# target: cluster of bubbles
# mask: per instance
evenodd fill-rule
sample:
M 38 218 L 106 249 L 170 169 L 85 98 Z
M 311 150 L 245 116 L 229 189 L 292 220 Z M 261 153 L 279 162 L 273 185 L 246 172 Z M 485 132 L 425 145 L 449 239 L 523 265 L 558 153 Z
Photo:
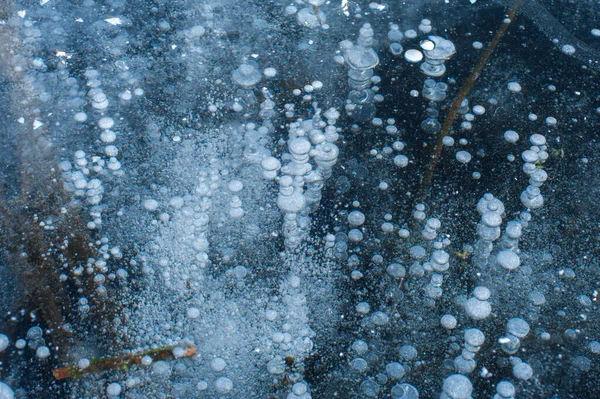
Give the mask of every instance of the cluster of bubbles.
M 38 257 L 59 283 L 56 295 L 65 305 L 47 310 L 6 307 L 7 325 L 0 325 L 0 399 L 29 396 L 46 389 L 64 397 L 356 398 L 439 399 L 576 397 L 586 379 L 596 384 L 600 329 L 595 326 L 598 294 L 595 254 L 574 238 L 592 208 L 570 210 L 580 218 L 563 230 L 572 238 L 548 239 L 568 219 L 558 209 L 560 185 L 594 178 L 595 147 L 569 147 L 576 155 L 566 160 L 561 139 L 582 143 L 587 131 L 572 140 L 573 131 L 599 122 L 598 86 L 566 90 L 571 76 L 559 69 L 544 79 L 520 52 L 494 60 L 458 108 L 453 128 L 439 136 L 448 110 L 490 33 L 504 19 L 504 1 L 496 0 L 500 13 L 481 14 L 486 27 L 457 28 L 485 6 L 445 4 L 424 0 L 413 4 L 351 1 L 300 0 L 278 5 L 249 1 L 237 6 L 224 1 L 154 4 L 85 0 L 81 5 L 21 4 L 2 21 L 15 40 L 7 48 L 3 78 L 14 83 L 18 106 L 6 107 L 13 128 L 36 145 L 11 153 L 15 136 L 6 135 L 7 163 L 40 159 L 39 180 L 21 187 L 22 203 L 37 230 L 20 233 L 11 249 L 20 260 Z M 129 370 L 111 368 L 91 377 L 97 359 L 147 353 Z M 581 44 L 557 28 L 556 49 L 564 65 L 573 64 Z M 8 291 L 12 280 L 25 297 L 47 281 L 19 281 L 1 270 L 2 288 Z M 67 365 L 82 378 L 64 383 L 48 381 L 49 371 Z M 40 206 L 28 206 L 37 185 L 57 191 Z M 42 254 L 29 254 L 20 243 L 44 240 L 50 249 Z M 436 167 L 431 154 L 439 147 L 444 151 L 431 183 L 422 176 Z M 537 21 L 551 21 L 529 4 L 524 12 Z M 575 383 L 552 380 L 566 369 Z M 591 62 L 573 76 L 586 81 Z M 150 356 L 167 348 L 165 359 Z M 531 94 L 544 84 L 544 94 Z

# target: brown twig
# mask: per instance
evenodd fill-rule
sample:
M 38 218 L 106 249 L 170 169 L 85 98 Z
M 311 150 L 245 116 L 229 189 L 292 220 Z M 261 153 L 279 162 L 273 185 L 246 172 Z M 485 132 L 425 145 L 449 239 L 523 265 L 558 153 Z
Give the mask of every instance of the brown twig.
M 140 354 L 133 354 L 116 357 L 111 357 L 91 359 L 89 367 L 82 369 L 75 365 L 71 365 L 52 370 L 53 375 L 57 381 L 70 378 L 78 379 L 85 374 L 95 373 L 110 370 L 125 370 L 134 365 L 141 365 L 143 357 L 147 356 L 151 357 L 153 361 L 173 359 L 173 353 L 174 346 L 170 346 L 153 349 Z M 195 347 L 191 346 L 186 349 L 184 357 L 191 357 L 197 353 Z
M 517 11 L 524 0 L 515 0 L 507 15 L 490 43 L 483 53 L 479 61 L 473 69 L 461 88 L 451 107 L 447 115 L 441 130 L 438 135 L 436 145 L 422 182 L 417 202 L 422 202 L 428 194 L 436 167 L 440 159 L 444 145 L 443 140 L 447 135 L 451 135 L 451 128 L 463 101 L 471 91 L 485 66 L 499 43 L 507 31 L 512 21 L 515 19 Z

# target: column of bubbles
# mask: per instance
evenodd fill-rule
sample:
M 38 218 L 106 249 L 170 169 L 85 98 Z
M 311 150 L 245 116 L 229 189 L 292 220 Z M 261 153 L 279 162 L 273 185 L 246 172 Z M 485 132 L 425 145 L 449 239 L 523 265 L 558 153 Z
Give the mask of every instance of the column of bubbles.
M 117 138 L 116 132 L 112 130 L 115 125 L 114 118 L 104 115 L 109 105 L 109 101 L 101 86 L 100 75 L 98 71 L 94 69 L 88 69 L 85 73 L 87 80 L 86 85 L 91 88 L 87 94 L 91 99 L 91 104 L 94 109 L 102 115 L 97 122 L 97 126 L 101 129 L 100 139 L 105 146 L 103 150 L 108 159 L 106 166 L 112 173 L 118 176 L 122 175 L 121 164 L 117 157 L 119 150 L 114 144 Z M 87 119 L 86 114 L 79 113 L 75 115 L 76 120 L 81 121 Z M 102 167 L 106 162 L 102 160 Z
M 369 23 L 365 23 L 360 30 L 356 45 L 349 40 L 345 40 L 340 43 L 340 48 L 342 52 L 345 65 L 349 68 L 348 73 L 348 82 L 350 89 L 345 108 L 347 113 L 353 120 L 363 122 L 371 120 L 374 116 L 376 111 L 375 103 L 375 94 L 371 86 L 373 75 L 373 70 L 379 63 L 379 58 L 376 52 L 372 47 L 375 41 L 373 29 Z
M 84 74 L 87 80 L 85 85 L 91 88 L 88 92 L 92 108 L 101 115 L 97 122 L 97 127 L 101 130 L 100 139 L 104 146 L 103 151 L 108 160 L 101 156 L 95 155 L 88 156 L 83 150 L 75 151 L 75 158 L 73 164 L 66 160 L 60 163 L 65 189 L 76 197 L 85 198 L 85 203 L 91 206 L 90 211 L 91 221 L 86 225 L 91 229 L 100 228 L 102 223 L 102 209 L 100 205 L 105 189 L 101 178 L 106 176 L 106 169 L 114 176 L 119 177 L 123 175 L 120 161 L 116 158 L 120 150 L 113 144 L 117 138 L 116 133 L 111 129 L 115 126 L 114 118 L 104 115 L 109 105 L 109 100 L 101 87 L 100 74 L 96 69 L 87 69 Z M 78 112 L 73 116 L 76 122 L 83 123 L 88 120 L 88 115 L 84 112 Z
M 92 277 L 96 288 L 96 295 L 91 294 L 91 296 L 105 297 L 107 292 L 104 284 L 106 280 L 106 275 L 110 271 L 106 263 L 110 256 L 102 256 L 107 254 L 107 245 L 108 239 L 104 238 L 95 243 L 99 249 L 97 258 L 89 258 L 85 264 L 77 265 L 70 270 L 70 276 L 75 284 L 83 284 L 85 277 Z M 85 297 L 91 293 L 87 293 L 86 295 L 81 295 L 77 302 L 78 305 L 77 309 L 82 317 L 86 317 L 91 308 L 87 297 Z M 61 277 L 65 282 L 69 276 L 65 274 Z M 113 273 L 111 277 L 115 276 Z
M 321 119 L 321 109 L 314 102 L 315 113 L 311 118 L 290 123 L 288 133 L 288 153 L 281 158 L 290 161 L 282 166 L 280 161 L 267 157 L 262 164 L 263 176 L 276 176 L 276 172 L 280 167 L 282 175 L 279 180 L 280 189 L 277 201 L 278 207 L 284 214 L 284 226 L 283 233 L 285 237 L 284 243 L 288 249 L 293 249 L 299 246 L 308 232 L 310 221 L 309 214 L 317 209 L 321 199 L 321 193 L 325 180 L 331 176 L 332 168 L 337 162 L 339 150 L 335 142 L 339 139 L 338 129 L 334 126 L 340 113 L 334 108 L 329 109 L 323 114 L 327 119 L 327 123 Z M 311 157 L 316 165 L 314 169 L 310 162 Z
M 432 35 L 420 42 L 420 46 L 424 54 L 424 61 L 420 67 L 421 71 L 426 75 L 430 77 L 440 77 L 444 75 L 446 71 L 445 62 L 451 58 L 456 53 L 456 49 L 452 41 L 439 36 Z
M 425 18 L 420 21 L 418 28 L 419 31 L 425 34 L 429 34 L 433 30 L 432 21 L 429 19 Z
M 423 131 L 428 134 L 433 135 L 437 134 L 441 130 L 442 126 L 439 120 L 439 112 L 436 103 L 432 101 L 429 105 L 426 110 L 426 117 L 423 121 L 420 126 Z
M 519 240 L 523 233 L 523 229 L 528 227 L 531 216 L 530 212 L 522 211 L 517 219 L 508 222 L 506 226 L 503 234 L 496 249 L 495 258 L 495 263 L 501 267 L 509 271 L 517 269 L 521 263 L 520 259 Z
M 548 178 L 547 172 L 543 168 L 543 163 L 547 160 L 548 156 L 545 136 L 538 134 L 533 134 L 530 138 L 531 147 L 527 150 L 523 151 L 521 155 L 525 163 L 522 170 L 530 177 L 529 182 L 529 186 L 522 192 L 520 197 L 523 205 L 529 210 L 537 209 L 543 206 L 544 200 L 539 188 Z M 511 271 L 516 269 L 520 266 L 521 262 L 518 245 L 519 239 L 522 234 L 522 228 L 527 227 L 532 215 L 528 212 L 522 212 L 517 220 L 510 221 L 507 226 L 498 246 L 499 251 L 495 255 L 496 264 L 505 269 Z M 504 134 L 506 139 L 512 142 L 516 141 L 515 132 L 508 131 Z
M 527 150 L 523 151 L 521 155 L 524 162 L 523 170 L 530 178 L 529 185 L 522 193 L 520 197 L 522 204 L 528 209 L 534 210 L 543 206 L 544 200 L 540 188 L 548 177 L 547 172 L 543 169 L 543 165 L 548 158 L 549 155 L 547 151 L 546 138 L 540 134 L 532 134 L 530 138 L 531 147 Z
M 273 101 L 274 95 L 266 87 L 261 90 L 264 97 L 264 101 L 260 103 L 259 117 L 265 121 L 265 122 L 270 124 L 270 120 L 277 115 L 277 111 L 275 109 L 276 104 L 274 100 Z M 269 68 L 266 68 L 265 76 L 269 77 L 273 73 L 269 71 Z
M 330 108 L 324 113 L 327 123 L 322 120 L 320 108 L 315 100 L 313 104 L 314 114 L 311 118 L 290 123 L 288 133 L 288 153 L 282 156 L 282 160 L 289 162 L 282 166 L 280 161 L 273 157 L 264 158 L 261 163 L 264 178 L 275 178 L 279 169 L 282 175 L 279 179 L 280 187 L 278 206 L 285 213 L 283 227 L 284 243 L 288 251 L 297 248 L 308 232 L 310 220 L 309 212 L 315 211 L 319 204 L 324 180 L 330 177 L 333 165 L 337 162 L 339 151 L 335 143 L 339 136 L 335 124 L 339 114 L 335 108 Z M 303 360 L 309 355 L 313 348 L 312 338 L 315 334 L 309 326 L 308 309 L 305 295 L 302 289 L 303 261 L 293 256 L 285 261 L 291 273 L 281 284 L 280 291 L 284 306 L 282 331 L 274 334 L 280 350 L 269 363 L 268 372 L 293 383 L 288 399 L 311 399 L 308 383 L 303 380 L 304 366 Z M 294 117 L 294 106 L 285 106 L 287 117 Z M 311 93 L 316 85 L 320 89 L 321 85 L 313 83 L 310 90 L 304 90 Z M 287 367 L 281 368 L 282 359 L 287 363 Z M 296 207 L 292 209 L 293 198 L 297 200 Z M 311 157 L 315 163 L 316 169 L 309 162 Z M 311 95 L 307 100 L 313 100 Z
M 451 357 L 461 351 L 461 347 L 458 342 L 459 339 L 455 333 L 455 330 L 458 325 L 458 321 L 456 317 L 452 314 L 446 313 L 441 316 L 439 320 L 439 325 L 446 330 L 448 338 L 446 341 L 448 347 L 445 358 L 442 364 L 445 370 L 456 370 L 455 361 L 456 357 L 455 355 L 453 360 Z
M 439 120 L 438 104 L 446 98 L 447 84 L 443 82 L 436 82 L 432 77 L 438 78 L 443 76 L 446 72 L 445 61 L 451 58 L 456 51 L 453 43 L 445 39 L 438 36 L 429 36 L 429 38 L 421 41 L 420 46 L 425 55 L 425 60 L 420 67 L 421 71 L 430 78 L 425 79 L 423 86 L 422 93 L 423 97 L 430 101 L 429 105 L 426 111 L 427 117 L 421 124 L 421 129 L 425 132 L 431 134 L 436 134 L 440 131 L 442 126 Z
M 542 308 L 547 302 L 546 297 L 541 289 L 535 289 L 528 293 L 527 298 L 527 316 L 529 320 L 534 321 L 538 321 L 542 313 Z
M 270 180 L 274 180 L 277 178 L 279 170 L 281 169 L 281 162 L 276 157 L 270 156 L 262 159 L 261 163 L 262 173 L 263 178 Z
M 271 98 L 272 96 L 268 89 L 263 88 L 262 92 L 265 98 L 260 107 L 259 115 L 263 120 L 261 124 L 253 122 L 247 122 L 240 127 L 241 133 L 241 139 L 243 144 L 242 157 L 233 163 L 238 164 L 242 164 L 246 165 L 239 175 L 229 183 L 229 188 L 232 195 L 230 199 L 230 209 L 229 214 L 231 219 L 240 219 L 245 213 L 242 207 L 241 190 L 244 186 L 244 179 L 249 184 L 255 180 L 255 173 L 244 173 L 255 170 L 259 171 L 262 170 L 263 177 L 273 179 L 277 176 L 278 165 L 275 170 L 265 171 L 262 162 L 268 169 L 271 151 L 265 147 L 269 144 L 271 135 L 275 129 L 272 123 L 271 118 L 275 116 L 274 112 L 275 103 Z M 257 165 L 261 165 L 260 169 Z
M 331 175 L 333 167 L 337 161 L 339 150 L 336 143 L 339 138 L 338 132 L 342 129 L 335 126 L 340 114 L 337 109 L 332 107 L 323 113 L 326 120 L 327 125 L 323 127 L 323 123 L 319 121 L 317 126 L 313 126 L 313 128 L 309 133 L 312 142 L 315 147 L 313 156 L 318 167 L 320 173 L 324 179 L 328 179 Z M 313 122 L 316 122 L 313 117 Z
M 59 165 L 62 172 L 63 182 L 63 187 L 66 192 L 71 193 L 74 197 L 85 198 L 86 190 L 88 183 L 88 179 L 87 177 L 91 171 L 87 168 L 88 163 L 85 152 L 80 150 L 79 150 L 74 153 L 73 163 L 67 160 L 63 160 Z
M 427 297 L 433 300 L 441 298 L 443 291 L 441 287 L 445 277 L 443 273 L 447 272 L 450 266 L 450 255 L 444 248 L 450 245 L 450 240 L 447 239 L 435 241 L 437 237 L 437 232 L 441 226 L 440 220 L 436 218 L 429 218 L 426 222 L 421 235 L 425 241 L 424 245 L 433 249 L 429 261 L 422 264 L 425 270 L 432 273 L 429 283 L 425 286 L 424 290 Z
M 481 219 L 477 226 L 477 231 L 478 239 L 473 250 L 473 262 L 477 267 L 482 268 L 488 264 L 488 260 L 493 249 L 493 242 L 497 240 L 501 234 L 502 215 L 505 209 L 503 203 L 499 199 L 494 197 L 491 193 L 486 193 L 479 201 L 477 205 L 477 212 L 481 215 Z
M 124 270 L 122 269 L 117 269 L 116 272 L 112 271 L 109 267 L 109 262 L 112 262 L 113 271 L 115 266 L 123 258 L 123 254 L 121 250 L 118 246 L 110 245 L 110 240 L 106 236 L 95 242 L 98 252 L 97 259 L 89 258 L 85 270 L 87 275 L 94 276 L 93 280 L 97 286 L 95 290 L 96 294 L 103 299 L 107 294 L 106 286 L 118 277 L 122 280 L 127 276 L 123 274 Z
M 476 328 L 471 328 L 464 331 L 464 347 L 460 355 L 454 359 L 454 366 L 457 373 L 464 374 L 471 374 L 475 369 L 477 364 L 475 358 L 476 355 L 485 341 L 485 336 L 483 332 Z
M 346 217 L 347 226 L 344 230 L 339 232 L 336 237 L 337 239 L 336 245 L 340 247 L 340 251 L 348 249 L 351 254 L 347 260 L 347 264 L 351 270 L 351 277 L 356 281 L 364 278 L 364 275 L 359 268 L 362 263 L 360 247 L 364 237 L 366 216 L 361 210 L 357 209 L 360 205 L 359 201 L 355 201 L 351 204 L 355 209 L 349 212 Z M 368 326 L 373 329 L 386 324 L 389 320 L 388 316 L 381 311 L 371 312 L 371 305 L 366 301 L 357 301 L 354 308 L 356 313 L 360 318 L 362 326 Z M 371 259 L 372 265 L 379 265 L 384 261 L 380 254 L 374 254 Z M 361 371 L 355 364 L 351 364 L 352 367 Z M 371 387 L 371 382 L 366 382 L 366 387 Z
M 210 263 L 210 259 L 209 255 L 210 243 L 208 237 L 211 219 L 211 210 L 213 203 L 212 197 L 215 191 L 219 188 L 221 179 L 218 169 L 212 166 L 207 172 L 201 172 L 194 189 L 194 196 L 189 198 L 190 202 L 185 209 L 183 208 L 186 204 L 177 198 L 175 206 L 182 206 L 183 217 L 188 217 L 193 216 L 194 221 L 193 225 L 190 229 L 191 247 L 195 253 L 195 259 L 199 268 L 204 270 Z M 234 192 L 238 192 L 244 187 L 234 183 L 231 188 Z
M 335 235 L 331 233 L 327 233 L 322 239 L 323 243 L 323 252 L 325 257 L 329 259 L 335 259 L 334 251 L 335 243 Z
M 260 105 L 260 109 L 259 115 L 263 120 L 263 125 L 258 129 L 259 135 L 253 135 L 247 134 L 245 138 L 248 141 L 246 145 L 248 149 L 254 149 L 252 155 L 259 153 L 259 157 L 254 156 L 250 159 L 249 153 L 245 151 L 245 157 L 250 161 L 254 161 L 260 159 L 260 163 L 262 170 L 262 175 L 264 179 L 271 180 L 275 180 L 281 167 L 281 162 L 276 158 L 272 156 L 261 143 L 265 141 L 265 136 L 275 130 L 271 119 L 277 115 L 275 108 L 276 104 L 273 100 L 273 94 L 267 88 L 263 88 L 264 101 Z M 265 76 L 270 77 L 274 77 L 278 71 L 270 67 L 265 69 Z M 285 115 L 291 118 L 294 114 L 294 104 L 286 104 L 285 108 L 291 115 Z
M 249 164 L 255 165 L 260 163 L 264 158 L 271 155 L 269 150 L 265 147 L 270 133 L 274 130 L 270 122 L 267 118 L 259 127 L 257 123 L 249 122 L 242 126 L 243 142 L 243 148 L 242 152 L 244 160 Z
M 512 318 L 507 321 L 506 328 L 507 332 L 505 336 L 498 339 L 502 349 L 505 353 L 511 355 L 516 353 L 519 349 L 521 345 L 521 339 L 525 338 L 530 331 L 530 327 L 528 323 L 524 319 L 520 318 Z
M 338 232 L 335 234 L 327 234 L 326 239 L 326 247 L 331 247 L 331 251 L 327 254 L 332 258 L 341 262 L 346 260 L 348 261 L 348 265 L 352 266 L 359 263 L 357 256 L 356 258 L 356 262 L 350 261 L 348 253 L 348 243 L 349 239 L 347 234 L 343 232 Z M 361 272 L 357 270 L 353 271 L 351 275 L 353 279 L 358 279 L 363 276 Z
M 106 167 L 111 171 L 114 176 L 122 176 L 123 172 L 121 169 L 121 162 L 117 159 L 118 151 L 117 147 L 113 144 L 117 138 L 117 133 L 111 129 L 114 127 L 114 120 L 110 117 L 103 117 L 98 121 L 98 125 L 102 130 L 100 137 L 101 141 L 105 144 L 104 153 L 108 158 L 108 162 L 106 162 Z
M 230 201 L 229 216 L 232 219 L 240 219 L 244 214 L 244 210 L 242 207 L 242 202 L 238 194 L 243 190 L 244 184 L 239 180 L 232 180 L 228 183 L 227 187 L 232 196 Z
M 288 140 L 288 146 L 290 161 L 282 167 L 281 171 L 283 175 L 280 179 L 280 190 L 277 201 L 277 205 L 284 214 L 284 221 L 283 232 L 285 239 L 284 241 L 286 248 L 291 249 L 297 248 L 301 243 L 306 233 L 305 229 L 303 229 L 302 222 L 306 215 L 301 215 L 306 209 L 307 200 L 304 194 L 305 175 L 307 175 L 312 171 L 312 167 L 309 161 L 310 157 L 309 153 L 312 147 L 311 142 L 304 136 L 306 132 L 298 126 L 290 127 L 290 140 Z
M 305 370 L 303 361 L 310 355 L 313 349 L 312 339 L 316 333 L 310 328 L 309 317 L 310 310 L 307 305 L 307 299 L 302 286 L 307 283 L 300 276 L 302 272 L 300 265 L 301 261 L 290 258 L 289 263 L 291 274 L 281 283 L 280 292 L 284 306 L 283 323 L 281 327 L 283 334 L 283 341 L 279 344 L 280 356 L 284 359 L 294 359 L 289 362 L 286 378 L 293 384 L 290 394 L 287 398 L 295 398 L 310 399 L 311 395 L 308 391 L 308 383 L 302 379 Z
M 261 89 L 264 100 L 260 104 L 260 110 L 258 115 L 263 121 L 261 126 L 256 127 L 254 123 L 246 124 L 247 131 L 244 136 L 245 147 L 244 150 L 244 156 L 247 161 L 253 164 L 260 163 L 266 157 L 271 156 L 270 152 L 265 146 L 269 136 L 276 130 L 271 119 L 277 116 L 276 105 L 273 94 L 266 86 Z M 275 76 L 277 72 L 274 68 L 265 68 L 264 73 L 267 78 L 271 78 Z
M 422 278 L 425 274 L 426 270 L 425 269 L 424 263 L 427 258 L 427 249 L 417 242 L 413 240 L 413 245 L 408 248 L 408 255 L 412 260 L 411 264 L 408 271 L 409 276 L 417 281 L 417 279 Z M 412 216 L 416 222 L 423 222 L 426 218 L 426 214 L 425 212 L 426 208 L 424 204 L 416 204 Z M 401 239 L 408 239 L 413 236 L 408 228 L 402 228 L 404 229 L 399 229 L 398 234 Z
M 408 166 L 409 162 L 409 157 L 403 154 L 399 154 L 393 157 L 393 164 L 400 168 L 404 168 Z M 399 141 L 395 141 L 392 145 L 392 149 L 397 152 L 400 152 L 404 150 L 405 146 L 404 142 Z
M 355 209 L 348 213 L 346 221 L 347 221 L 347 233 L 339 232 L 336 236 L 336 248 L 341 258 L 344 258 L 345 252 L 348 248 L 348 245 L 357 244 L 363 240 L 364 235 L 362 227 L 366 221 L 366 217 L 364 213 L 358 209 Z M 348 266 L 357 266 L 361 263 L 358 254 L 352 254 L 348 260 Z M 359 205 L 358 202 L 352 205 Z M 352 244 L 348 244 L 349 241 Z
M 87 79 L 86 85 L 91 88 L 90 89 L 87 94 L 91 101 L 91 105 L 94 110 L 102 111 L 108 108 L 109 104 L 108 98 L 101 87 L 100 74 L 98 70 L 94 69 L 87 69 L 84 75 Z
M 433 79 L 429 78 L 424 81 L 422 92 L 423 97 L 430 101 L 428 108 L 426 110 L 427 117 L 421 124 L 421 129 L 425 132 L 431 134 L 436 134 L 440 131 L 442 126 L 439 120 L 438 104 L 446 98 L 446 92 L 448 88 L 447 84 L 443 82 L 437 82 Z
M 95 167 L 101 167 L 99 157 L 91 156 L 92 165 L 87 155 L 83 150 L 79 150 L 74 153 L 73 163 L 67 160 L 61 161 L 59 165 L 62 174 L 64 191 L 73 196 L 72 205 L 78 206 L 83 204 L 90 205 L 89 212 L 92 220 L 87 223 L 88 229 L 96 229 L 101 227 L 102 223 L 101 213 L 102 209 L 99 205 L 102 199 L 104 192 L 104 187 L 101 180 L 97 178 L 91 178 L 90 174 L 93 173 Z
M 466 98 L 461 102 L 460 106 L 458 110 L 458 114 L 463 118 L 463 122 L 462 122 L 460 127 L 464 129 L 463 123 L 466 122 L 471 123 L 469 122 L 473 119 L 473 115 L 469 112 L 471 108 L 470 105 L 469 100 L 470 99 Z
M 473 291 L 472 296 L 463 303 L 465 314 L 470 318 L 474 320 L 481 320 L 485 319 L 490 316 L 492 308 L 489 300 L 491 296 L 491 291 L 487 287 L 481 286 L 477 286 Z
M 324 185 L 324 179 L 321 173 L 317 170 L 313 170 L 305 177 L 305 181 L 306 187 L 305 195 L 309 212 L 314 212 L 318 207 L 320 203 L 322 196 L 321 192 Z M 337 154 L 332 158 L 333 162 L 337 162 Z
M 446 94 L 448 87 L 447 83 L 441 82 L 437 82 L 433 79 L 429 78 L 425 79 L 423 87 L 422 92 L 423 97 L 435 103 L 440 102 L 446 99 Z
M 241 87 L 236 91 L 234 100 L 231 106 L 232 110 L 238 113 L 244 112 L 258 101 L 253 89 L 261 80 L 262 76 L 255 61 L 245 60 L 239 67 L 232 72 L 232 78 L 235 83 Z
M 359 380 L 363 379 L 365 374 L 372 370 L 373 364 L 369 364 L 368 360 L 376 358 L 376 353 L 372 352 L 372 348 L 366 341 L 359 339 L 353 342 L 348 353 L 352 357 L 349 361 L 350 369 L 351 367 L 352 376 Z M 366 397 L 377 397 L 381 389 L 380 385 L 372 378 L 365 378 L 361 383 L 359 388 Z M 401 370 L 402 374 L 404 374 L 404 370 Z
M 509 250 L 516 253 L 519 251 L 519 241 L 522 236 L 523 232 L 523 225 L 520 218 L 509 221 L 506 226 L 499 242 L 498 247 L 501 250 Z
M 173 195 L 165 199 L 166 206 L 154 198 L 150 198 L 143 201 L 144 208 L 149 212 L 157 215 L 162 224 L 159 234 L 170 235 L 173 229 L 179 231 L 178 238 L 178 246 L 166 247 L 156 254 L 158 260 L 156 269 L 160 271 L 164 285 L 170 289 L 184 291 L 187 286 L 196 286 L 201 279 L 204 269 L 211 264 L 209 255 L 210 249 L 210 242 L 208 238 L 211 219 L 211 211 L 215 190 L 219 189 L 221 182 L 221 177 L 218 169 L 213 166 L 200 171 L 194 182 L 192 192 L 181 195 Z M 242 188 L 234 182 L 231 187 L 234 191 Z M 186 267 L 182 267 L 179 261 L 185 260 Z M 178 258 L 173 257 L 173 253 L 178 253 Z M 153 270 L 146 266 L 147 273 Z M 235 209 L 229 209 L 230 213 Z
M 389 41 L 388 48 L 392 55 L 397 56 L 401 55 L 403 51 L 403 47 L 401 43 L 404 38 L 404 35 L 397 24 L 390 23 L 389 28 L 387 35 L 388 43 Z

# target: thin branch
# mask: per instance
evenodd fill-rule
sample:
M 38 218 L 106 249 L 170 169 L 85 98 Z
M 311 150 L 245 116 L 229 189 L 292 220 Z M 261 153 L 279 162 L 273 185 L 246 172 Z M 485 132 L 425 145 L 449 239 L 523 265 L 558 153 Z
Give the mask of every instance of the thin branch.
M 447 136 L 452 134 L 451 129 L 463 101 L 469 94 L 473 88 L 482 71 L 499 43 L 507 31 L 512 21 L 515 19 L 517 11 L 524 0 L 516 0 L 489 45 L 483 53 L 480 59 L 463 85 L 457 96 L 452 104 L 451 108 L 437 137 L 437 143 L 426 171 L 419 194 L 417 197 L 419 203 L 428 195 L 435 170 L 439 162 L 443 148 L 443 139 Z
M 82 369 L 75 365 L 71 365 L 52 370 L 53 375 L 56 380 L 61 380 L 71 378 L 79 379 L 82 375 L 100 372 L 110 370 L 125 370 L 134 365 L 141 365 L 143 357 L 148 356 L 154 361 L 163 360 L 169 360 L 174 358 L 173 353 L 174 346 L 170 346 L 160 348 L 152 349 L 140 354 L 131 354 L 118 357 L 113 357 L 97 358 L 91 359 L 89 367 Z M 189 346 L 184 353 L 183 357 L 191 357 L 197 353 L 195 346 Z

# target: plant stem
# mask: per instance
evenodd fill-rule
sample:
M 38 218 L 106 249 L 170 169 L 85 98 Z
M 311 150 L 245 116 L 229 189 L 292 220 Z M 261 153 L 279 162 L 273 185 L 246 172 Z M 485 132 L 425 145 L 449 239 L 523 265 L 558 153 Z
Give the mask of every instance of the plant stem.
M 56 380 L 61 380 L 69 378 L 80 378 L 83 374 L 87 374 L 110 370 L 125 370 L 134 365 L 138 365 L 142 364 L 142 358 L 149 355 L 153 361 L 164 360 L 168 360 L 173 358 L 172 352 L 174 348 L 173 346 L 152 349 L 140 354 L 132 354 L 119 357 L 109 357 L 96 359 L 92 359 L 89 366 L 84 369 L 80 369 L 77 365 L 72 365 L 52 370 L 52 372 Z M 189 346 L 184 355 L 186 358 L 192 356 L 197 353 L 195 347 Z
M 507 15 L 500 26 L 492 40 L 473 69 L 461 88 L 451 107 L 447 115 L 441 130 L 438 135 L 436 145 L 427 168 L 424 178 L 421 184 L 419 195 L 417 196 L 418 202 L 422 202 L 429 193 L 430 188 L 434 173 L 441 156 L 444 145 L 443 140 L 446 136 L 452 134 L 451 129 L 463 101 L 472 90 L 483 69 L 489 60 L 494 51 L 507 31 L 512 21 L 515 19 L 517 11 L 524 0 L 515 0 Z

